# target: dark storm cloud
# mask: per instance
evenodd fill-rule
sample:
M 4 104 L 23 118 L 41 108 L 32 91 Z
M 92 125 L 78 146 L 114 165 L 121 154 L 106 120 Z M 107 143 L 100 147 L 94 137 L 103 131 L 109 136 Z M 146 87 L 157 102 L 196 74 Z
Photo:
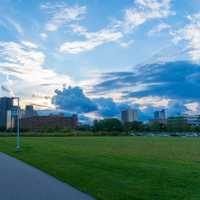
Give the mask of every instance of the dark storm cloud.
M 56 105 L 57 108 L 69 111 L 80 113 L 86 113 L 94 111 L 98 110 L 97 109 L 97 107 L 95 103 L 87 97 L 86 96 L 83 92 L 81 88 L 77 87 L 71 88 L 73 87 L 68 87 L 70 88 L 65 88 L 62 90 L 57 90 L 56 89 L 55 94 L 52 99 L 52 103 Z
M 102 74 L 102 82 L 94 86 L 94 90 L 93 93 L 109 93 L 110 91 L 121 92 L 124 96 L 125 101 L 132 97 L 139 98 L 153 96 L 170 99 L 171 100 L 167 108 L 168 116 L 180 115 L 187 112 L 186 103 L 197 102 L 200 100 L 200 65 L 187 62 L 171 62 L 168 63 L 139 66 L 131 72 L 120 72 L 106 73 Z M 62 90 L 56 90 L 56 93 L 52 100 L 57 108 L 79 113 L 98 112 L 103 117 L 120 117 L 121 110 L 129 107 L 133 107 L 138 109 L 140 113 L 140 119 L 145 120 L 153 118 L 153 111 L 164 108 L 164 106 L 155 106 L 154 102 L 148 104 L 146 108 L 142 108 L 143 105 L 120 104 L 115 102 L 113 98 L 104 98 L 90 99 L 83 93 L 82 89 L 77 87 L 73 88 L 70 87 Z M 140 89 L 134 90 L 134 86 L 139 86 Z M 145 86 L 140 88 L 141 85 Z
M 114 102 L 112 98 L 98 98 L 93 100 L 96 105 L 97 105 L 99 114 L 104 117 L 120 117 L 120 114 L 121 110 L 122 110 L 129 107 L 127 104 L 118 103 Z
M 132 97 L 158 96 L 162 97 L 175 99 L 194 100 L 200 100 L 200 93 L 197 91 L 200 91 L 200 65 L 195 64 L 187 62 L 170 62 L 171 63 L 145 65 L 137 67 L 137 70 L 134 72 L 128 72 L 122 73 L 124 72 L 114 73 L 108 73 L 106 77 L 105 73 L 103 76 L 105 79 L 102 78 L 102 82 L 94 86 L 95 90 L 94 92 L 97 93 L 110 91 L 118 89 L 122 90 L 124 87 L 125 98 Z M 134 89 L 134 85 L 138 85 L 143 84 L 149 86 L 138 91 L 127 91 L 126 87 L 128 86 Z
M 86 96 L 83 92 L 81 88 L 77 87 L 68 87 L 70 88 L 65 88 L 62 90 L 56 90 L 55 93 L 54 97 L 52 98 L 52 102 L 55 106 L 56 104 L 57 109 L 62 109 L 66 111 L 78 113 L 84 113 L 93 112 L 93 111 L 97 112 L 103 117 L 119 117 L 121 109 L 127 108 L 129 106 L 125 104 L 118 104 L 114 102 L 112 98 L 101 98 L 91 99 Z

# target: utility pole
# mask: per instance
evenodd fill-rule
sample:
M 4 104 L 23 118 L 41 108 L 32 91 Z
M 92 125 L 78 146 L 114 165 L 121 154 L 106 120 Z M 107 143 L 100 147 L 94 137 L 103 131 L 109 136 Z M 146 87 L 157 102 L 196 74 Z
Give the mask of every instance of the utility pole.
M 17 107 L 17 141 L 16 150 L 19 151 L 20 149 L 20 111 L 19 102 L 19 98 L 17 98 L 17 103 L 18 101 L 17 105 L 18 109 Z
M 19 100 L 20 102 L 19 97 L 13 97 L 13 100 L 17 100 L 17 109 L 14 113 L 14 116 L 16 116 L 16 124 L 17 122 L 16 126 L 17 124 L 16 129 L 16 151 L 20 151 L 20 113 Z

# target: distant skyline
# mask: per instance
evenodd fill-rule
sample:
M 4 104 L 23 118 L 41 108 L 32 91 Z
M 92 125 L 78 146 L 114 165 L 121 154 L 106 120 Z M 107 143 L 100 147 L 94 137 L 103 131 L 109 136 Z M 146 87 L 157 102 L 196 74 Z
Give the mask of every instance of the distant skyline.
M 22 105 L 32 103 L 44 109 L 50 109 L 55 107 L 70 108 L 70 101 L 66 106 L 52 105 L 52 98 L 55 94 L 54 90 L 78 86 L 85 92 L 85 98 L 78 89 L 66 91 L 80 100 L 80 94 L 85 106 L 88 101 L 93 108 L 87 115 L 100 116 L 117 116 L 120 108 L 130 106 L 136 107 L 143 111 L 164 108 L 170 109 L 179 103 L 177 107 L 184 112 L 199 113 L 199 103 L 200 95 L 194 95 L 199 88 L 200 68 L 200 5 L 199 0 L 110 0 L 48 0 L 1 0 L 0 5 L 0 79 L 1 83 L 0 96 L 21 96 Z M 83 108 L 75 107 L 74 112 Z M 104 107 L 104 111 L 100 112 L 100 108 Z M 72 97 L 67 100 L 74 101 Z M 157 66 L 157 62 L 162 64 Z M 108 106 L 112 106 L 109 111 Z M 91 110 L 86 108 L 84 110 Z

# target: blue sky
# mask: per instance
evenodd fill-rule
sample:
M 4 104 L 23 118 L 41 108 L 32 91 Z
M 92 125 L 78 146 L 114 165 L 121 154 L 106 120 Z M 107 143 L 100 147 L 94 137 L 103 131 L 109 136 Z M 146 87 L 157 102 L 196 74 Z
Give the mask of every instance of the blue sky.
M 1 88 L 0 95 L 16 95 L 21 97 L 23 104 L 32 103 L 44 108 L 53 107 L 51 99 L 56 89 L 61 89 L 65 86 L 80 86 L 90 99 L 104 98 L 111 98 L 114 103 L 139 106 L 141 110 L 145 110 L 147 106 L 160 107 L 165 107 L 180 98 L 175 95 L 165 95 L 162 90 L 166 89 L 166 74 L 179 70 L 184 75 L 177 82 L 184 80 L 188 81 L 188 76 L 196 77 L 199 71 L 195 69 L 200 62 L 200 5 L 199 0 L 120 0 L 62 0 L 1 0 L 0 7 L 0 72 Z M 185 105 L 189 105 L 189 110 L 198 110 L 198 97 L 192 98 L 189 92 L 184 96 L 179 96 Z M 180 64 L 184 67 L 177 68 L 177 64 L 169 66 L 176 66 L 168 71 L 159 69 L 168 66 L 164 64 L 157 68 L 152 66 L 148 68 L 148 64 L 177 62 L 178 61 L 188 61 Z M 163 71 L 155 75 L 163 77 L 158 80 L 153 74 L 148 75 L 148 70 Z M 136 76 L 137 81 L 133 79 L 129 80 L 130 76 Z M 112 80 L 113 84 L 109 87 L 108 80 Z M 119 80 L 124 84 L 118 88 Z M 155 92 L 155 85 L 161 88 Z M 105 105 L 107 101 L 111 105 L 110 100 L 101 102 Z M 152 78 L 153 82 L 143 81 Z M 142 76 L 137 73 L 143 69 Z M 173 79 L 168 77 L 167 84 Z M 191 71 L 185 71 L 189 67 Z M 125 79 L 123 73 L 127 73 Z M 178 89 L 172 83 L 172 87 Z M 104 84 L 104 87 L 99 87 Z

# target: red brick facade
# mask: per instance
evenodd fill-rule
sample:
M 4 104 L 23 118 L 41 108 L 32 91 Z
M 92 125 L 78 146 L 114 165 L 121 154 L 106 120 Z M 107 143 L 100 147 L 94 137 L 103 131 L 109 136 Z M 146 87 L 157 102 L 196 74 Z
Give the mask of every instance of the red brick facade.
M 49 116 L 35 116 L 27 118 L 22 118 L 20 124 L 21 129 L 25 130 L 34 131 L 38 131 L 43 129 L 44 128 L 56 128 L 60 129 L 69 128 L 74 129 L 77 127 L 78 123 L 77 115 L 74 115 L 71 117 L 57 116 L 51 115 Z

